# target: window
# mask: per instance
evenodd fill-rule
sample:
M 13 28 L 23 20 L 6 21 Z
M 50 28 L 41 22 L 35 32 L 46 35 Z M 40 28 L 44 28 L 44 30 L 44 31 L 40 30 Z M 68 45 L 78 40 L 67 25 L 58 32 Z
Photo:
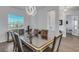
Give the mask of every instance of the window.
M 11 29 L 19 28 L 23 27 L 24 23 L 24 17 L 22 16 L 13 15 L 9 14 L 8 17 L 8 28 Z

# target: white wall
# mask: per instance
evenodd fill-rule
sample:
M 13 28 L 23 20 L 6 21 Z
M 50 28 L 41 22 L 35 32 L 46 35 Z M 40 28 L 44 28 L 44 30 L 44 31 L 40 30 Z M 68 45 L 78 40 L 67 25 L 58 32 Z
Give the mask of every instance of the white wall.
M 64 12 L 64 6 L 60 6 L 59 9 L 59 20 L 62 20 L 62 25 L 59 26 L 59 30 L 61 30 L 64 37 L 66 37 L 66 17 L 65 19 L 66 14 Z
M 0 42 L 4 42 L 7 41 L 7 37 L 6 33 L 8 30 L 8 14 L 12 14 L 25 16 L 24 17 L 25 21 L 25 25 L 27 26 L 29 22 L 28 18 L 29 20 L 29 16 L 26 16 L 25 11 L 23 10 L 17 9 L 19 8 L 6 7 L 0 7 Z
M 39 6 L 37 10 L 37 15 L 36 16 L 32 16 L 31 20 L 30 18 L 31 22 L 31 26 L 39 29 L 48 29 L 47 24 L 48 26 L 47 19 L 48 21 L 47 15 L 48 17 L 48 11 L 53 10 L 55 10 L 56 15 L 55 20 L 56 18 L 55 23 L 55 30 L 57 31 L 54 31 L 58 33 L 58 25 L 59 15 L 59 11 L 58 6 L 41 6 L 43 7 L 39 9 Z
M 73 34 L 68 30 L 72 30 L 72 16 L 71 15 L 67 15 L 66 17 L 66 21 L 68 21 L 68 24 L 66 24 L 66 33 L 68 33 Z

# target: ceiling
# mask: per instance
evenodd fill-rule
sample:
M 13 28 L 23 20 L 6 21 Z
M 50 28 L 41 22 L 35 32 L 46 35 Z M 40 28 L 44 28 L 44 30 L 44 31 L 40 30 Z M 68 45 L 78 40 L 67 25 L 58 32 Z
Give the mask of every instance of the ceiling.
M 11 7 L 20 9 L 25 10 L 25 6 L 13 6 Z M 49 7 L 47 6 L 36 6 L 38 10 L 39 9 L 44 9 L 45 7 Z
M 10 6 L 13 8 L 22 9 L 20 10 L 25 10 L 25 6 Z
M 66 9 L 69 11 L 79 11 L 79 6 L 65 6 L 65 10 Z M 12 6 L 13 8 L 17 8 L 23 10 L 25 10 L 25 6 Z M 37 5 L 37 9 L 42 9 L 46 7 L 48 6 L 40 6 L 38 7 Z
M 79 11 L 79 6 L 68 6 L 65 8 L 69 11 Z

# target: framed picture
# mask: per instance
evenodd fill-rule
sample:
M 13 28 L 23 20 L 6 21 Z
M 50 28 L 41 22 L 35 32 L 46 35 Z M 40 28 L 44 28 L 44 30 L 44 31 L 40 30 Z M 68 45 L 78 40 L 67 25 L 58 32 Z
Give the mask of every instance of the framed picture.
M 63 25 L 62 22 L 62 20 L 59 20 L 59 25 Z

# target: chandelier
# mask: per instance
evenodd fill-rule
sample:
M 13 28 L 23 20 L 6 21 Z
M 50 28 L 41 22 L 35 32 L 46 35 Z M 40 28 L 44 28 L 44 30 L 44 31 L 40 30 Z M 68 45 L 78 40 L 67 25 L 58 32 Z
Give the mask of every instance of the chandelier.
M 36 7 L 34 6 L 26 6 L 25 9 L 28 15 L 33 16 L 35 16 L 37 12 Z

